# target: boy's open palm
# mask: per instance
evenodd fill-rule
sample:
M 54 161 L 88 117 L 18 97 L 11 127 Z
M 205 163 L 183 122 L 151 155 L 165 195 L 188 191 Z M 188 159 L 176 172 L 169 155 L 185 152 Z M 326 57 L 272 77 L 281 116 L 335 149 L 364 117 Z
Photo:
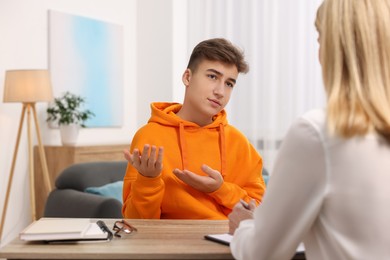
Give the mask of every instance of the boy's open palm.
M 202 165 L 201 169 L 209 176 L 201 176 L 188 170 L 184 170 L 174 169 L 173 173 L 181 180 L 192 187 L 202 192 L 208 193 L 213 192 L 220 188 L 223 182 L 223 177 L 218 171 L 213 169 L 206 165 Z
M 141 155 L 138 149 L 134 149 L 132 155 L 128 150 L 124 150 L 124 156 L 129 163 L 132 164 L 135 169 L 142 175 L 146 177 L 152 177 L 150 178 L 156 177 L 160 174 L 163 168 L 162 161 L 163 163 L 163 147 L 159 147 L 157 152 L 156 146 L 150 146 L 149 144 L 145 144 Z

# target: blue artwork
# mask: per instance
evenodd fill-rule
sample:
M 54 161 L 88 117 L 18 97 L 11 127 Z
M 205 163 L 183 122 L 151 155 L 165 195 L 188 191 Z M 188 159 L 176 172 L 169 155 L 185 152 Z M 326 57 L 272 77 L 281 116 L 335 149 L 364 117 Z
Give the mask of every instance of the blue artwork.
M 54 96 L 57 97 L 66 91 L 80 95 L 86 99 L 86 104 L 85 108 L 91 110 L 96 116 L 86 122 L 86 127 L 118 127 L 122 126 L 123 116 L 123 31 L 122 26 L 89 18 L 67 14 L 50 10 L 49 13 L 49 67 L 51 74 Z

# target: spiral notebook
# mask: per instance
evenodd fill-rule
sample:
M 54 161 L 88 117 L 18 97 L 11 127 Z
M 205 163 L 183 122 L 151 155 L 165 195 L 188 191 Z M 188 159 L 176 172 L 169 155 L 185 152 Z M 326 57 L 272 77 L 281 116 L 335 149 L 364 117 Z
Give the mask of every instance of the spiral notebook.
M 26 241 L 37 241 L 58 242 L 65 241 L 63 242 L 80 241 L 92 241 L 105 240 L 109 241 L 112 237 L 112 234 L 103 221 L 91 221 L 90 219 L 76 218 L 72 219 L 66 218 L 42 218 L 36 221 L 35 221 L 25 228 L 19 235 L 19 239 Z

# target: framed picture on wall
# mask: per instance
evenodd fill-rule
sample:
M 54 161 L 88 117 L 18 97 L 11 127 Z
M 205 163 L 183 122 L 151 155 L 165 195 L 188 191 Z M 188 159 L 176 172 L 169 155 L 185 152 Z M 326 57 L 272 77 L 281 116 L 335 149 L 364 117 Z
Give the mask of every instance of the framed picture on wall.
M 61 96 L 66 91 L 83 96 L 86 100 L 85 108 L 90 110 L 96 115 L 85 123 L 87 127 L 121 127 L 123 122 L 123 26 L 85 17 L 49 10 L 49 67 L 51 74 L 53 89 L 53 93 L 55 97 Z

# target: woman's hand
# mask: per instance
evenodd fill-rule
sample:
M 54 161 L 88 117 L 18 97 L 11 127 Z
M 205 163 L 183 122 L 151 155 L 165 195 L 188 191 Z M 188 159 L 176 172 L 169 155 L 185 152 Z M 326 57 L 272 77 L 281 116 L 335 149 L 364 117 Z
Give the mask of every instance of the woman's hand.
M 253 218 L 253 213 L 256 207 L 256 203 L 254 199 L 251 199 L 250 203 L 248 204 L 249 208 L 247 208 L 242 204 L 244 203 L 239 202 L 235 205 L 232 211 L 228 216 L 229 222 L 229 234 L 233 235 L 235 231 L 238 227 L 240 223 L 242 220 L 251 219 Z

